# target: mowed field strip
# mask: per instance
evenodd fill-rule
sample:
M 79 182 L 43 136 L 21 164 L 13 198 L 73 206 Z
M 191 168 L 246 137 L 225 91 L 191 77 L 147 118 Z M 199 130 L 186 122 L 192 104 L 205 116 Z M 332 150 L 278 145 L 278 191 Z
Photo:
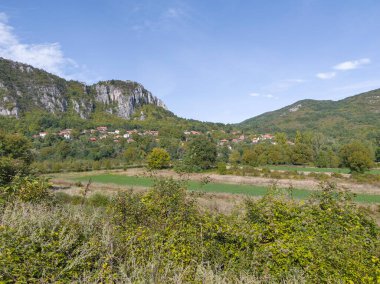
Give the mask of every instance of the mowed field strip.
M 188 189 L 194 191 L 200 191 L 212 193 L 218 193 L 241 194 L 251 196 L 263 196 L 268 192 L 269 186 L 261 186 L 241 184 L 222 183 L 216 182 L 211 182 L 204 184 L 198 181 L 188 180 Z M 91 179 L 92 183 L 108 184 L 112 184 L 130 188 L 137 187 L 143 187 L 147 188 L 152 186 L 154 182 L 154 179 L 150 177 L 140 176 L 132 176 L 110 173 L 103 173 L 101 174 L 86 174 L 82 176 L 79 175 L 68 177 L 68 179 L 74 181 L 87 182 Z M 354 200 L 358 202 L 369 203 L 380 203 L 380 194 L 371 194 L 357 193 Z M 301 199 L 306 198 L 312 194 L 313 190 L 299 189 L 292 189 L 292 196 Z M 282 190 L 291 192 L 285 188 Z
M 350 174 L 350 170 L 347 168 L 321 168 L 311 167 L 291 166 L 267 166 L 266 168 L 271 169 L 269 170 L 288 171 L 306 172 L 323 173 L 335 173 L 346 174 Z M 372 169 L 367 173 L 376 175 L 380 174 L 380 169 Z

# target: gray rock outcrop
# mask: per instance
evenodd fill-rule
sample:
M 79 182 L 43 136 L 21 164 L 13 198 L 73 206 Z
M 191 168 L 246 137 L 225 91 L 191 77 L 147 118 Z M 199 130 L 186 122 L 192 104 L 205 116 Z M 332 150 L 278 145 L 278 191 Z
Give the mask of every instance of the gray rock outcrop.
M 19 116 L 23 113 L 37 109 L 54 113 L 63 113 L 71 110 L 78 114 L 81 118 L 87 118 L 99 107 L 109 113 L 114 114 L 122 118 L 129 119 L 134 113 L 137 108 L 147 104 L 155 105 L 166 109 L 165 104 L 161 100 L 154 96 L 140 84 L 132 81 L 121 81 L 117 80 L 105 81 L 100 82 L 93 85 L 88 85 L 74 81 L 67 81 L 52 74 L 25 64 L 20 63 L 0 58 L 0 115 L 7 116 Z

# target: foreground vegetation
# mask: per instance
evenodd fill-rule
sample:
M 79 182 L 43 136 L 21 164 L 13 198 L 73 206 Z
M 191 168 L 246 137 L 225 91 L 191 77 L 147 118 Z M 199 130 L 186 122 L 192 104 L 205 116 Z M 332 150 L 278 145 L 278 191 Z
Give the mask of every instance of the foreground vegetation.
M 144 193 L 122 192 L 112 198 L 99 195 L 87 198 L 85 193 L 81 196 L 73 197 L 63 194 L 52 194 L 48 189 L 48 184 L 41 180 L 23 180 L 1 189 L 0 234 L 0 281 L 33 283 L 50 282 L 141 282 L 172 283 L 203 282 L 207 283 L 254 282 L 320 283 L 333 282 L 375 283 L 380 280 L 379 259 L 380 254 L 379 229 L 373 221 L 353 203 L 349 193 L 336 190 L 332 184 L 325 184 L 320 192 L 302 203 L 278 193 L 275 187 L 261 200 L 245 200 L 243 207 L 227 215 L 199 208 L 194 195 L 187 192 L 184 183 L 170 179 L 157 179 L 151 189 Z

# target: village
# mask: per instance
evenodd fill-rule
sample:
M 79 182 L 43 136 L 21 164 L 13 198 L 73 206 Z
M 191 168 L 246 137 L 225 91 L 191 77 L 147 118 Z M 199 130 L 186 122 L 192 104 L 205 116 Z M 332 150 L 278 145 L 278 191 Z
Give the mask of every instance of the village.
M 125 139 L 127 143 L 137 142 L 133 139 L 134 135 L 155 137 L 156 141 L 159 141 L 160 132 L 156 130 L 139 130 L 135 129 L 131 130 L 122 130 L 116 129 L 112 130 L 105 126 L 99 126 L 93 129 L 87 129 L 77 133 L 80 135 L 74 135 L 75 130 L 71 129 L 65 129 L 54 132 L 42 131 L 32 136 L 35 139 L 43 139 L 50 135 L 58 136 L 66 140 L 72 140 L 79 136 L 87 135 L 89 142 L 98 142 L 99 140 L 112 139 L 114 143 L 118 143 Z M 269 133 L 263 134 L 244 134 L 240 131 L 234 131 L 227 133 L 223 130 L 213 130 L 204 132 L 192 130 L 183 131 L 183 140 L 187 141 L 196 136 L 206 135 L 213 138 L 217 143 L 218 146 L 227 146 L 229 149 L 234 144 L 242 143 L 247 144 L 257 144 L 261 142 L 268 142 L 272 144 L 276 144 L 274 135 Z M 293 142 L 287 141 L 288 144 L 294 144 Z

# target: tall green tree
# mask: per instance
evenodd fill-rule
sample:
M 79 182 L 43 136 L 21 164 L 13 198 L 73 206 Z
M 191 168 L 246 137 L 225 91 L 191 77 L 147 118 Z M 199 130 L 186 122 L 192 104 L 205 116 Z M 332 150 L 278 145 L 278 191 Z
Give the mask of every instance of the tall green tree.
M 206 137 L 200 136 L 191 140 L 187 145 L 184 160 L 185 165 L 191 167 L 195 170 L 201 170 L 208 169 L 214 166 L 216 161 L 217 155 L 217 151 L 216 144 Z
M 20 135 L 16 134 L 8 134 L 0 133 L 0 185 L 4 185 L 10 183 L 17 176 L 23 176 L 29 174 L 29 166 L 33 160 L 33 156 L 31 150 L 31 145 L 29 141 L 24 137 Z
M 18 134 L 8 134 L 0 133 L 0 156 L 6 156 L 10 158 L 20 160 L 26 163 L 26 164 L 30 164 L 33 160 L 33 155 L 31 151 L 31 144 L 29 140 L 23 136 Z
M 357 172 L 362 173 L 370 169 L 374 165 L 373 161 L 374 157 L 369 148 L 364 144 L 358 141 L 356 141 L 349 144 L 342 146 L 340 153 L 341 158 L 343 166 L 347 167 L 353 172 Z
M 296 143 L 293 148 L 292 157 L 292 163 L 296 165 L 303 165 L 312 162 L 313 158 L 313 153 L 312 148 L 308 145 L 304 143 Z

